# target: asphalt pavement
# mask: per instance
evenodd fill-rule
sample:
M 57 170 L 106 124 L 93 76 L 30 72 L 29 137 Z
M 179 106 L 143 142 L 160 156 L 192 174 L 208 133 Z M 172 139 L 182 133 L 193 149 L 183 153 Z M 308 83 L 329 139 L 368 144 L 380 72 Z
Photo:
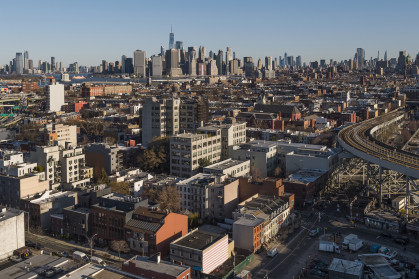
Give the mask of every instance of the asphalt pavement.
M 359 238 L 364 241 L 365 246 L 369 246 L 373 244 L 378 244 L 397 251 L 400 256 L 410 262 L 414 262 L 419 263 L 419 242 L 413 240 L 405 247 L 395 243 L 392 239 L 380 236 L 380 231 L 366 227 L 361 224 L 357 224 L 353 225 L 338 212 L 334 206 L 319 211 L 315 210 L 302 212 L 302 224 L 300 230 L 294 233 L 289 241 L 282 243 L 274 243 L 269 246 L 278 248 L 278 254 L 272 258 L 266 257 L 266 252 L 258 255 L 257 264 L 246 268 L 252 271 L 253 278 L 275 278 L 288 279 L 297 278 L 302 269 L 307 267 L 311 259 L 319 255 L 318 246 L 318 237 L 309 237 L 309 230 L 319 227 L 319 235 L 326 234 L 333 234 L 339 232 L 344 236 L 352 233 L 358 235 Z M 352 256 L 356 259 L 356 254 Z M 336 215 L 332 212 L 335 211 Z

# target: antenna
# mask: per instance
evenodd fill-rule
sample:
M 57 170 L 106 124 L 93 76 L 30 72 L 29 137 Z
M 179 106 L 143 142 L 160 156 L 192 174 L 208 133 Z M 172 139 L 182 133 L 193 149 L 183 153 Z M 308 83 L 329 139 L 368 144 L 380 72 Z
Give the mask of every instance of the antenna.
M 172 23 L 171 26 L 171 33 L 173 33 L 172 30 Z

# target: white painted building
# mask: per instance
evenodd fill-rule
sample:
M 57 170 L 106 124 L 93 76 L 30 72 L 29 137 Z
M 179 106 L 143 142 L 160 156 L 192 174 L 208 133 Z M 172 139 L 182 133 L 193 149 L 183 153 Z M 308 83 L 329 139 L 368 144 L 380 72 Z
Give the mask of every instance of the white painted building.
M 198 213 L 200 218 L 212 220 L 214 219 L 223 220 L 226 218 L 231 218 L 231 214 L 235 209 L 239 201 L 239 180 L 234 178 L 229 179 L 225 176 L 210 174 L 199 173 L 187 179 L 178 182 L 176 186 L 181 196 L 181 206 L 182 210 L 188 210 L 189 212 Z
M 141 196 L 143 190 L 144 182 L 153 178 L 154 177 L 150 174 L 145 172 L 143 172 L 139 169 L 135 169 L 131 170 L 119 171 L 113 175 L 109 176 L 109 180 L 111 181 L 122 182 L 128 182 L 130 185 L 130 189 L 133 196 L 137 197 Z
M 208 174 L 227 175 L 231 177 L 237 177 L 248 176 L 250 171 L 250 160 L 243 160 L 245 161 L 238 160 L 234 160 L 230 158 L 230 159 L 225 160 L 211 165 L 203 168 L 203 172 Z
M 0 243 L 1 241 L 0 250 L 0 260 L 5 259 L 13 255 L 14 250 L 18 249 L 25 246 L 25 237 L 24 216 L 24 212 L 20 210 L 9 208 L 11 209 L 7 209 L 3 207 L 0 213 Z
M 261 177 L 265 177 L 273 175 L 274 171 L 278 164 L 277 147 L 276 142 L 264 141 L 260 140 L 256 140 L 248 143 L 234 146 L 230 148 L 230 155 L 232 159 L 239 160 L 250 160 L 250 167 L 256 168 L 260 171 Z
M 193 176 L 199 172 L 200 164 L 207 159 L 211 164 L 220 161 L 221 155 L 221 130 L 213 127 L 203 127 L 198 129 L 197 134 L 186 133 L 170 137 L 170 174 L 176 176 L 186 178 Z
M 44 137 L 48 137 L 45 140 L 47 144 L 52 145 L 56 142 L 60 145 L 64 147 L 65 147 L 67 142 L 69 144 L 73 147 L 77 147 L 77 126 L 73 125 L 69 125 L 59 124 L 51 123 L 53 124 L 46 124 L 44 128 Z
M 192 278 L 200 278 L 199 272 L 208 274 L 224 263 L 229 257 L 229 249 L 228 234 L 222 234 L 199 228 L 194 230 L 182 237 L 174 241 L 170 245 L 170 259 L 177 263 L 181 263 L 188 266 L 191 266 L 192 270 Z
M 46 107 L 46 111 L 49 112 L 56 112 L 61 111 L 62 106 L 65 104 L 64 99 L 64 84 L 54 83 L 52 84 L 47 86 Z
M 65 148 L 57 145 L 55 146 L 37 146 L 35 151 L 31 151 L 30 156 L 30 161 L 35 162 L 45 170 L 46 178 L 49 181 L 51 186 L 57 186 L 61 183 L 66 184 L 66 189 L 82 186 L 87 186 L 90 182 L 90 178 L 85 176 L 85 155 L 82 148 Z

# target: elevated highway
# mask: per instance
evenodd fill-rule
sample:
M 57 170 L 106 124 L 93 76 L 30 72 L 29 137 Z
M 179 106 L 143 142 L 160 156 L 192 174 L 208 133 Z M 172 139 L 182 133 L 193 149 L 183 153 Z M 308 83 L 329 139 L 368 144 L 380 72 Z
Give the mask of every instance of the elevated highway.
M 419 156 L 415 154 L 390 146 L 375 139 L 374 134 L 388 125 L 394 122 L 401 120 L 404 116 L 404 112 L 401 110 L 397 110 L 378 117 L 355 124 L 345 128 L 338 133 L 338 143 L 347 151 L 351 153 L 355 156 L 386 169 L 393 170 L 402 173 L 411 178 L 419 179 Z

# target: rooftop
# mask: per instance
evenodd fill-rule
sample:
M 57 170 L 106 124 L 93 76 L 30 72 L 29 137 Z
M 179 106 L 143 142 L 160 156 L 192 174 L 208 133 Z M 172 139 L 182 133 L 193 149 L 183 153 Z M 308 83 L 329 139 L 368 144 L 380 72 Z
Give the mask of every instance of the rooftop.
M 205 172 L 205 169 L 218 170 L 222 171 L 222 170 L 237 166 L 249 161 L 250 160 L 244 161 L 238 160 L 234 160 L 230 158 L 230 159 L 225 160 L 208 166 L 204 168 L 204 170 Z
M 329 271 L 333 271 L 337 272 L 359 276 L 363 271 L 363 264 L 359 262 L 350 261 L 336 258 L 335 257 L 329 267 Z
M 176 245 L 190 248 L 198 250 L 204 250 L 208 247 L 212 245 L 216 242 L 224 237 L 225 235 L 212 232 L 210 232 L 207 230 L 203 230 L 198 228 L 179 239 L 171 243 L 175 245 Z
M 128 261 L 123 263 L 123 265 L 129 265 L 129 263 L 133 263 L 138 268 L 145 270 L 149 270 L 163 274 L 176 277 L 180 275 L 184 272 L 191 268 L 189 266 L 173 264 L 169 262 L 161 261 L 159 262 L 148 259 L 150 258 L 137 256 L 133 258 Z
M 177 185 L 181 185 L 196 184 L 204 183 L 208 184 L 210 182 L 208 181 L 214 182 L 214 174 L 211 174 L 199 173 L 187 179 L 182 180 L 177 183 Z
M 40 204 L 48 202 L 64 197 L 75 195 L 75 192 L 70 191 L 60 192 L 54 192 L 50 190 L 51 191 L 47 191 L 40 197 L 35 197 L 31 199 L 28 199 L 32 202 L 30 203 Z
M 252 217 L 247 217 L 243 216 L 234 222 L 234 224 L 239 225 L 247 226 L 252 227 L 254 227 L 264 222 L 264 220 L 260 218 Z
M 6 207 L 0 207 L 0 222 L 5 220 L 11 218 L 15 217 L 24 212 L 22 211 L 17 209 L 11 208 L 7 209 Z
M 19 278 L 21 279 L 38 278 L 38 274 L 39 274 L 53 267 L 59 267 L 66 271 L 73 269 L 77 265 L 73 261 L 67 258 L 54 256 L 44 255 L 46 254 L 41 254 L 32 257 L 21 262 L 13 265 L 7 268 L 0 271 L 0 278 L 5 279 L 12 279 Z M 68 277 L 71 278 L 77 278 L 75 277 Z M 61 274 L 59 277 L 63 276 Z M 51 278 L 56 278 L 55 276 Z
M 296 172 L 290 175 L 285 179 L 284 178 L 284 182 L 303 183 L 305 184 L 310 183 L 315 181 L 328 172 L 324 170 L 312 169 L 301 169 Z

